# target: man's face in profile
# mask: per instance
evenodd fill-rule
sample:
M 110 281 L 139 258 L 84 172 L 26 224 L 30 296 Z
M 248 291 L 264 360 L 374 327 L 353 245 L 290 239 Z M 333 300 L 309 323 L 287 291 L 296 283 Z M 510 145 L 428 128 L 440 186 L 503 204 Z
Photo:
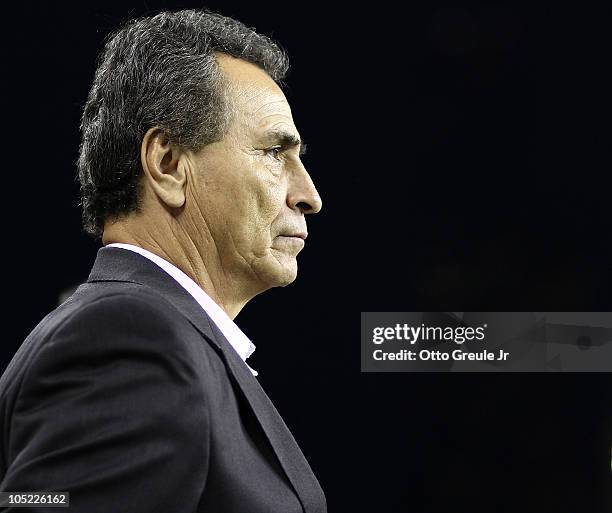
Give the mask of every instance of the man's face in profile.
M 208 237 L 205 225 L 212 237 L 220 258 L 219 265 L 226 276 L 248 283 L 251 288 L 262 290 L 291 283 L 297 276 L 297 254 L 303 249 L 307 232 L 305 213 L 317 213 L 321 208 L 321 200 L 310 177 L 300 159 L 300 136 L 294 124 L 290 108 L 283 93 L 276 83 L 260 68 L 243 60 L 219 54 L 218 62 L 228 90 L 228 108 L 231 114 L 228 128 L 222 140 L 208 145 L 194 155 L 195 169 L 187 186 L 187 204 L 195 205 L 191 213 L 196 244 L 205 242 L 202 237 Z

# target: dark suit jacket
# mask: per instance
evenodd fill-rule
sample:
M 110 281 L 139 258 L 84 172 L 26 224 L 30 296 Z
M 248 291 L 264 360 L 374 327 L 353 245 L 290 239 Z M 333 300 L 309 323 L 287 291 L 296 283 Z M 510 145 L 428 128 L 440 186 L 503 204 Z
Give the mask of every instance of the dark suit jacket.
M 2 435 L 0 462 L 0 491 L 69 491 L 71 513 L 196 513 L 325 513 L 325 496 L 297 444 L 257 380 L 197 302 L 171 277 L 143 256 L 120 248 L 101 248 L 88 280 L 67 301 L 44 318 L 23 343 L 0 380 L 0 416 Z

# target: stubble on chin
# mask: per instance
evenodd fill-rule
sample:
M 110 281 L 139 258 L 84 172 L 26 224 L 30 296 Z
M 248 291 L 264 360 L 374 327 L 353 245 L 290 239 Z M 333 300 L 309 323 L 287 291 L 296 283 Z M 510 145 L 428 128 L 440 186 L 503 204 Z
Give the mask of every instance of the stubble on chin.
M 283 287 L 292 283 L 297 277 L 297 260 L 295 255 L 291 255 L 277 249 L 271 248 L 269 254 L 257 261 L 253 269 L 259 280 L 266 289 L 276 287 Z

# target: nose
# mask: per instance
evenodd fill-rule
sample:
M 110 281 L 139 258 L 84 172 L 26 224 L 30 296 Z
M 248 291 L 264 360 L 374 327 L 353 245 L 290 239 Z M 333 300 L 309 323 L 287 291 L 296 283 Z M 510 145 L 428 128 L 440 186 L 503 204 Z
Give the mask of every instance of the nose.
M 287 196 L 287 204 L 292 210 L 299 209 L 301 213 L 306 214 L 318 213 L 322 207 L 322 200 L 309 174 L 300 162 L 291 175 Z

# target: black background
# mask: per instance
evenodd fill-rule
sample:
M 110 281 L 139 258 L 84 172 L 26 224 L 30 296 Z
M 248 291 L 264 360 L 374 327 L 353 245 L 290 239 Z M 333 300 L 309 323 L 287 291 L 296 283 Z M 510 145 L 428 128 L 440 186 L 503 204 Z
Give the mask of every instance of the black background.
M 309 219 L 309 244 L 300 257 L 300 276 L 294 285 L 258 296 L 236 320 L 258 348 L 250 364 L 259 370 L 261 382 L 297 438 L 327 494 L 330 512 L 557 512 L 609 512 L 610 454 L 612 431 L 612 377 L 607 374 L 361 374 L 359 364 L 359 318 L 362 311 L 612 311 L 612 216 L 610 211 L 609 50 L 605 45 L 610 20 L 601 9 L 583 4 L 575 10 L 547 7 L 420 2 L 409 7 L 381 1 L 368 5 L 301 2 L 248 3 L 230 1 L 205 4 L 276 38 L 288 51 L 292 64 L 286 92 L 298 127 L 309 147 L 305 162 L 324 200 L 323 212 Z M 130 16 L 202 4 L 161 2 L 88 3 L 80 6 L 21 2 L 4 10 L 4 121 L 2 195 L 4 209 L 5 329 L 0 363 L 3 369 L 30 330 L 57 304 L 59 293 L 85 280 L 99 245 L 81 231 L 76 170 L 79 119 L 105 35 Z

